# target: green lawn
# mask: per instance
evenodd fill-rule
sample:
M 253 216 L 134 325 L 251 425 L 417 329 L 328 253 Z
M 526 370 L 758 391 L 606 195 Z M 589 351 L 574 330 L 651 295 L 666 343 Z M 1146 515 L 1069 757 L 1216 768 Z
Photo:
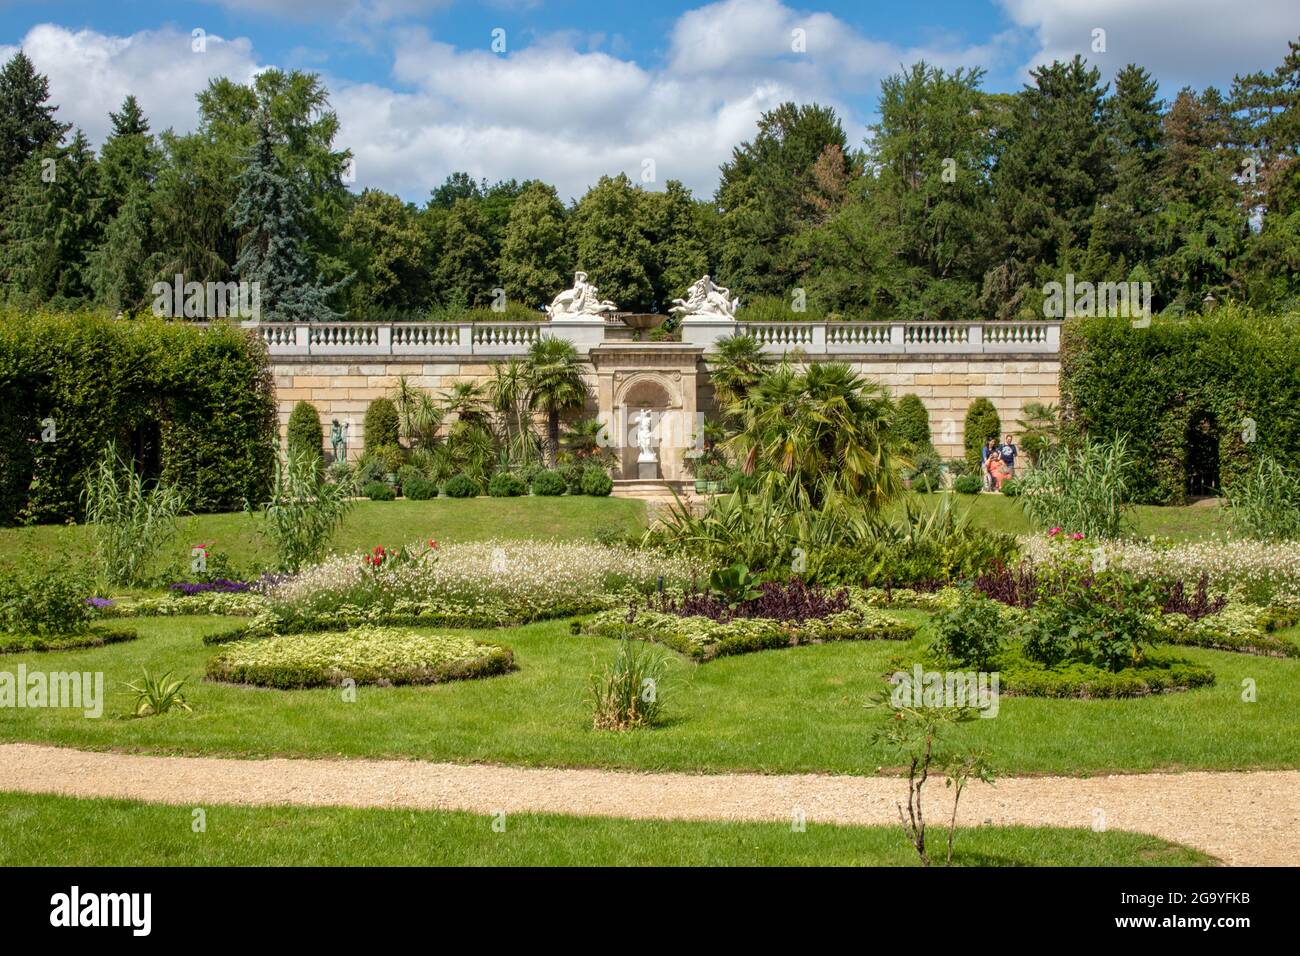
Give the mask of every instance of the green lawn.
M 0 866 L 400 865 L 589 866 L 645 865 L 916 866 L 917 858 L 899 827 L 844 827 L 809 823 L 801 833 L 789 824 L 649 821 L 529 814 L 507 816 L 503 833 L 494 831 L 493 818 L 465 813 L 366 809 L 206 806 L 206 832 L 192 832 L 192 808 L 116 800 L 96 800 L 0 793 Z M 958 832 L 954 863 L 969 866 L 1180 866 L 1213 864 L 1214 859 L 1189 848 L 1144 835 L 1114 831 L 1013 827 L 978 827 Z M 944 835 L 935 829 L 933 853 L 942 862 Z
M 1182 506 L 1134 506 L 1133 533 L 1143 537 L 1155 536 L 1177 540 L 1188 540 L 1226 534 L 1229 528 L 1224 512 L 1217 503 Z M 950 497 L 959 514 L 969 513 L 971 521 L 977 525 L 1017 535 L 1034 533 L 1034 529 L 1015 499 L 996 494 L 965 495 L 952 493 Z M 909 493 L 909 497 L 931 507 L 939 501 L 939 494 L 917 495 Z M 901 512 L 903 506 L 900 502 L 895 509 Z
M 520 497 L 516 498 L 435 499 L 427 501 L 358 502 L 333 539 L 333 547 L 346 551 L 372 548 L 375 544 L 398 545 L 430 537 L 447 542 L 492 539 L 570 539 L 590 537 L 596 528 L 612 524 L 631 529 L 644 528 L 645 508 L 643 500 L 565 496 L 553 498 Z M 258 531 L 258 519 L 244 513 L 196 515 L 182 520 L 176 534 L 167 547 L 167 561 L 189 561 L 192 545 L 206 543 L 216 552 L 224 552 L 242 570 L 250 573 L 271 563 L 274 554 Z M 89 529 L 85 526 L 44 525 L 30 528 L 0 529 L 0 560 L 15 560 L 30 548 L 46 554 L 87 554 L 91 549 Z
M 519 670 L 504 676 L 432 686 L 359 689 L 356 703 L 345 702 L 337 690 L 276 691 L 202 681 L 205 663 L 217 649 L 201 645 L 202 634 L 232 626 L 229 618 L 133 619 L 142 636 L 136 641 L 96 649 L 0 656 L 0 669 L 102 670 L 111 693 L 103 719 L 87 719 L 74 710 L 0 708 L 0 739 L 106 749 L 243 755 L 366 756 L 534 765 L 623 767 L 651 770 L 875 773 L 892 759 L 868 740 L 880 717 L 864 706 L 902 646 L 896 642 L 848 642 L 760 652 L 693 666 L 681 658 L 663 689 L 669 718 L 663 726 L 621 734 L 590 729 L 589 677 L 614 656 L 616 641 L 570 635 L 567 620 L 475 634 L 513 649 Z M 1219 680 L 1212 688 L 1142 699 L 1081 701 L 1002 697 L 1000 715 L 961 726 L 955 738 L 990 748 L 1000 772 L 1081 774 L 1159 769 L 1300 768 L 1294 729 L 1300 706 L 1300 662 L 1181 647 L 1176 653 L 1212 666 Z M 128 702 L 122 684 L 138 678 L 142 666 L 189 677 L 193 713 L 141 719 L 122 718 Z M 1258 702 L 1242 702 L 1242 681 L 1255 681 Z

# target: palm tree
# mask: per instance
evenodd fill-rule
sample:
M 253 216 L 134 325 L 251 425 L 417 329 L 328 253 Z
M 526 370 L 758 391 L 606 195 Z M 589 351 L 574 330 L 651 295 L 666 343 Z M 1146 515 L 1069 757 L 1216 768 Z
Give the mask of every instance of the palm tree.
M 597 419 L 588 418 L 577 421 L 568 426 L 561 438 L 561 445 L 578 459 L 595 461 L 607 467 L 615 461 L 615 452 L 609 445 L 609 437 L 605 426 Z
M 583 379 L 576 350 L 570 342 L 548 336 L 539 338 L 529 347 L 527 376 L 530 394 L 530 407 L 545 413 L 547 420 L 547 460 L 553 467 L 558 460 L 559 442 L 559 421 L 563 412 L 583 408 L 589 392 Z
M 748 474 L 759 474 L 766 494 L 773 500 L 796 509 L 815 509 L 841 502 L 861 505 L 876 512 L 901 489 L 891 428 L 892 404 L 882 389 L 859 376 L 843 363 L 818 363 L 801 373 L 785 362 L 750 386 L 744 398 L 734 406 L 740 421 L 740 431 L 724 444 Z
M 748 335 L 736 335 L 720 339 L 716 345 L 716 352 L 708 359 L 711 379 L 720 405 L 724 408 L 729 408 L 742 401 L 750 389 L 759 382 L 770 368 L 770 362 L 756 339 Z
M 468 424 L 483 425 L 488 424 L 488 399 L 483 386 L 473 382 L 456 382 L 442 397 L 446 412 L 455 414 L 458 421 Z

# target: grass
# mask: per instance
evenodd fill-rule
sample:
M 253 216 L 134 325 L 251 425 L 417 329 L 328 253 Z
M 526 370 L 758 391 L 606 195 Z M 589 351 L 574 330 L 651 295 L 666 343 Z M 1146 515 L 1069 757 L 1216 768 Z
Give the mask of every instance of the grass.
M 1214 505 L 1162 506 L 1136 505 L 1132 513 L 1133 533 L 1143 537 L 1157 536 L 1178 541 L 1191 540 L 1226 534 L 1230 526 L 1223 509 Z M 953 493 L 951 497 L 958 513 L 969 513 L 971 521 L 976 525 L 1017 535 L 1034 533 L 1035 529 L 1014 499 L 997 494 L 964 495 Z M 917 495 L 909 493 L 912 498 L 932 507 L 939 499 L 939 494 Z M 900 514 L 903 507 L 901 503 L 895 506 Z
M 809 824 L 799 833 L 790 824 L 629 820 L 529 814 L 507 816 L 504 832 L 493 831 L 493 817 L 456 812 L 334 808 L 206 806 L 204 832 L 194 833 L 192 807 L 137 802 L 0 793 L 0 866 L 151 866 L 274 865 L 451 866 L 734 866 L 915 866 L 918 860 L 899 828 Z M 969 866 L 1180 866 L 1213 864 L 1214 859 L 1192 849 L 1141 834 L 1061 828 L 979 827 L 958 832 L 954 863 Z
M 644 528 L 645 508 L 643 500 L 565 496 L 542 499 L 528 497 L 457 499 L 439 498 L 426 501 L 399 500 L 392 502 L 357 501 L 332 541 L 333 547 L 341 551 L 368 550 L 377 544 L 399 545 L 431 537 L 447 542 L 491 539 L 567 539 L 590 538 L 595 528 L 612 524 L 630 530 Z M 192 545 L 207 543 L 213 552 L 225 553 L 240 570 L 251 573 L 274 562 L 273 550 L 259 532 L 260 519 L 240 512 L 192 516 L 181 520 L 176 534 L 165 546 L 166 562 L 182 561 L 188 567 Z M 85 525 L 46 525 L 27 528 L 0 529 L 0 561 L 17 561 L 30 549 L 46 554 L 88 554 L 92 548 L 89 530 Z
M 219 649 L 201 645 L 202 634 L 230 627 L 228 618 L 134 619 L 140 639 L 97 649 L 6 656 L 0 669 L 103 671 L 109 699 L 98 721 L 69 710 L 0 708 L 0 740 L 165 753 L 382 757 L 549 766 L 598 766 L 647 770 L 875 773 L 891 759 L 868 741 L 880 717 L 864 708 L 870 695 L 882 688 L 890 658 L 925 641 L 830 643 L 723 658 L 699 667 L 677 659 L 660 688 L 665 710 L 662 726 L 626 733 L 593 731 L 589 678 L 612 661 L 619 646 L 613 639 L 570 635 L 567 620 L 515 628 L 461 633 L 511 648 L 518 671 L 482 680 L 418 687 L 360 687 L 352 704 L 336 689 L 281 691 L 219 684 L 202 680 L 208 658 Z M 953 741 L 988 747 L 1001 774 L 1080 774 L 1167 769 L 1297 768 L 1300 758 L 1294 739 L 1294 715 L 1300 711 L 1300 668 L 1297 661 L 1180 647 L 1177 654 L 1212 667 L 1219 680 L 1210 688 L 1130 700 L 1058 700 L 1003 696 L 998 716 L 957 727 Z M 123 687 L 145 668 L 191 678 L 186 694 L 195 712 L 142 719 L 118 718 L 130 705 Z M 1257 703 L 1241 700 L 1247 678 L 1257 685 Z

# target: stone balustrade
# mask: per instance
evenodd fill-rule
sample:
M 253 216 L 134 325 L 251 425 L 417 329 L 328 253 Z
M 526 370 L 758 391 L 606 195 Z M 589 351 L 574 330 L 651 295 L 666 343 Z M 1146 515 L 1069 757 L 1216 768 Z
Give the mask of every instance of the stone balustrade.
M 719 338 L 733 334 L 750 334 L 771 354 L 799 352 L 810 356 L 1017 354 L 1028 353 L 1054 356 L 1060 348 L 1060 321 L 1010 322 L 784 322 L 709 321 L 695 326 L 689 318 L 683 327 L 683 342 L 710 349 Z M 243 323 L 263 337 L 272 358 L 298 356 L 406 356 L 431 358 L 476 356 L 491 357 L 521 355 L 541 336 L 552 335 L 572 341 L 584 355 L 592 346 L 613 339 L 615 331 L 625 331 L 619 322 L 571 323 L 555 322 L 400 323 L 389 324 L 349 322 L 296 324 Z

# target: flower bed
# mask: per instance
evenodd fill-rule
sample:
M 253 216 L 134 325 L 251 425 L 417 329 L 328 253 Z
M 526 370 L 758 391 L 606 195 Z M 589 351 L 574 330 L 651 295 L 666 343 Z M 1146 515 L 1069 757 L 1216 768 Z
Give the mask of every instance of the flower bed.
M 582 626 L 583 633 L 604 637 L 641 639 L 661 643 L 702 663 L 717 657 L 771 649 L 840 640 L 909 640 L 917 633 L 915 625 L 892 618 L 881 612 L 859 606 L 820 618 L 799 622 L 760 618 L 736 618 L 717 620 L 703 615 L 685 616 L 655 610 L 610 610 L 595 615 Z
M 590 613 L 621 604 L 625 606 L 630 595 L 647 594 L 661 585 L 677 589 L 704 572 L 701 566 L 689 559 L 653 551 L 638 551 L 586 542 L 488 542 L 449 545 L 394 564 L 384 560 L 378 568 L 354 555 L 333 557 L 269 591 L 267 609 L 253 621 L 257 628 L 278 633 L 365 624 L 400 623 L 463 627 L 509 626 L 542 619 Z
M 1218 593 L 1239 592 L 1240 596 L 1255 603 L 1266 603 L 1280 594 L 1300 594 L 1300 541 L 1268 542 L 1221 538 L 1171 544 L 1152 541 L 1116 540 L 1080 543 L 1087 546 L 1074 553 L 1041 536 L 1021 538 L 1021 554 L 1036 565 L 1079 559 L 1079 553 L 1086 553 L 1087 559 L 1111 567 L 1120 567 L 1142 580 L 1172 585 L 1176 581 L 1196 582 L 1205 574 L 1211 591 Z
M 349 678 L 357 684 L 426 684 L 502 674 L 514 668 L 510 649 L 460 636 L 439 635 L 400 627 L 363 627 L 344 632 L 297 634 L 234 642 L 208 662 L 207 677 L 213 680 L 289 689 L 342 685 Z
M 1169 613 L 1161 616 L 1157 640 L 1161 643 L 1203 647 L 1213 649 L 1281 657 L 1300 657 L 1300 644 L 1276 636 L 1267 629 L 1270 609 L 1233 603 L 1217 613 L 1195 619 L 1183 614 Z

